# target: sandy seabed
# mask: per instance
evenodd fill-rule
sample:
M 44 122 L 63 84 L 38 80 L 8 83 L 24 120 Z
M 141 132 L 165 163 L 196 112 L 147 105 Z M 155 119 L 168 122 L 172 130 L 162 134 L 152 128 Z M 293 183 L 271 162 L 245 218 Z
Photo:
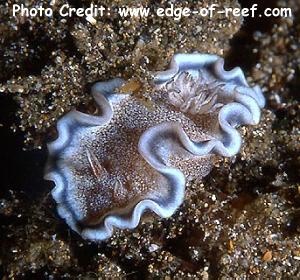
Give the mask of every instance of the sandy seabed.
M 300 6 L 297 0 L 273 0 L 259 5 L 259 9 L 270 7 L 289 7 L 293 10 L 294 18 L 243 18 L 218 16 L 209 20 L 197 17 L 175 21 L 170 18 L 151 18 L 120 20 L 117 16 L 104 17 L 94 23 L 75 16 L 62 19 L 56 11 L 66 1 L 52 1 L 53 18 L 39 17 L 29 18 L 11 15 L 12 0 L 0 5 L 0 149 L 1 167 L 0 200 L 0 279 L 193 279 L 300 279 L 300 112 L 299 108 L 300 84 Z M 43 169 L 47 156 L 46 143 L 56 137 L 55 125 L 59 117 L 75 107 L 87 112 L 94 112 L 95 108 L 89 94 L 93 82 L 119 76 L 132 79 L 144 89 L 148 86 L 149 72 L 165 69 L 174 53 L 194 51 L 217 54 L 225 57 L 227 70 L 237 65 L 243 69 L 251 85 L 258 84 L 263 89 L 267 102 L 259 125 L 240 129 L 245 140 L 240 154 L 233 158 L 216 160 L 214 170 L 201 182 L 196 182 L 187 189 L 185 202 L 170 219 L 159 219 L 156 215 L 147 214 L 140 225 L 133 231 L 116 231 L 112 238 L 101 244 L 90 243 L 81 239 L 57 216 L 55 204 L 50 195 L 53 184 L 43 180 Z M 120 1 L 100 1 L 112 9 L 125 3 L 133 6 L 139 3 L 152 7 L 166 6 L 165 1 Z M 220 0 L 219 4 L 225 7 L 250 7 L 255 1 Z M 212 4 L 212 0 L 199 1 L 173 1 L 177 4 L 197 8 Z M 76 8 L 90 6 L 90 1 L 67 1 Z M 28 0 L 27 5 L 51 5 L 47 2 Z

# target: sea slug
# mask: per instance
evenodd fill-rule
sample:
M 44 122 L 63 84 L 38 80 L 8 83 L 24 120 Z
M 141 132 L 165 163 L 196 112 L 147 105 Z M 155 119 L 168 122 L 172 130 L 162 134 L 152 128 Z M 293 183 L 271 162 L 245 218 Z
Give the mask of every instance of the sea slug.
M 74 110 L 62 117 L 57 124 L 58 138 L 48 145 L 49 155 L 45 178 L 54 181 L 55 187 L 51 193 L 56 201 L 59 215 L 66 220 L 69 226 L 84 238 L 99 241 L 109 238 L 112 234 L 114 228 L 129 229 L 137 227 L 144 211 L 151 210 L 161 217 L 170 217 L 183 202 L 186 185 L 190 182 L 207 175 L 210 171 L 212 153 L 228 157 L 238 154 L 242 140 L 236 127 L 245 124 L 254 125 L 259 122 L 261 109 L 264 105 L 265 100 L 259 87 L 250 88 L 241 69 L 237 68 L 225 72 L 223 59 L 215 55 L 194 53 L 174 55 L 168 70 L 154 73 L 152 91 L 143 93 L 143 97 L 150 101 L 146 104 L 140 97 L 130 93 L 125 94 L 117 93 L 117 89 L 125 82 L 118 78 L 105 82 L 97 82 L 92 88 L 92 94 L 99 107 L 100 115 L 96 116 L 82 113 Z

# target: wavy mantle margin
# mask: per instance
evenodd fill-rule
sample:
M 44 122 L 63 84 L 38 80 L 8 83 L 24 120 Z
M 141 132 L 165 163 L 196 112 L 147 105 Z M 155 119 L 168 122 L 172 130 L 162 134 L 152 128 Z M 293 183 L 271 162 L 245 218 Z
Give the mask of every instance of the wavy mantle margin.
M 72 136 L 72 128 L 79 125 L 88 126 L 102 126 L 108 123 L 113 115 L 113 104 L 125 95 L 114 94 L 115 89 L 122 85 L 123 80 L 115 79 L 105 82 L 97 82 L 92 89 L 92 95 L 102 111 L 102 116 L 93 116 L 73 110 L 60 119 L 57 124 L 58 138 L 48 145 L 49 157 L 44 179 L 54 181 L 55 187 L 52 191 L 52 195 L 57 203 L 58 214 L 64 219 L 70 227 L 84 238 L 96 241 L 101 241 L 111 237 L 114 228 L 125 229 L 131 229 L 137 227 L 144 211 L 149 210 L 164 218 L 171 216 L 182 203 L 184 196 L 186 180 L 182 172 L 175 168 L 167 167 L 161 159 L 159 152 L 153 153 L 153 142 L 157 137 L 169 132 L 175 133 L 183 146 L 190 152 L 195 155 L 217 154 L 228 157 L 235 155 L 239 152 L 242 141 L 241 136 L 235 127 L 246 124 L 254 125 L 259 122 L 261 109 L 265 104 L 264 96 L 258 86 L 250 88 L 241 69 L 237 67 L 230 71 L 224 71 L 224 60 L 216 55 L 202 54 L 177 54 L 173 57 L 168 70 L 154 73 L 153 77 L 154 85 L 158 87 L 165 84 L 177 74 L 183 71 L 191 71 L 205 68 L 210 70 L 216 78 L 222 81 L 232 83 L 237 87 L 232 93 L 233 102 L 224 105 L 217 114 L 220 128 L 220 138 L 196 143 L 190 140 L 179 124 L 170 122 L 157 125 L 145 131 L 140 138 L 138 149 L 143 158 L 155 169 L 165 176 L 170 183 L 171 189 L 168 198 L 161 201 L 146 199 L 140 201 L 135 204 L 105 216 L 102 223 L 93 227 L 82 227 L 76 218 L 76 213 L 73 213 L 66 197 L 65 185 L 67 181 L 56 162 L 60 154 L 69 143 Z

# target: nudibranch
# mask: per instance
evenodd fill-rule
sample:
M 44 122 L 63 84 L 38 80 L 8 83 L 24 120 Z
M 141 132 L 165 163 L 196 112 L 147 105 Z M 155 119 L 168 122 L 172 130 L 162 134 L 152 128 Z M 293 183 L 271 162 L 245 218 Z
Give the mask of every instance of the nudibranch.
M 122 94 L 117 92 L 125 81 L 118 78 L 108 81 L 95 83 L 91 90 L 101 115 L 91 115 L 76 111 L 70 111 L 57 122 L 58 138 L 48 145 L 49 155 L 45 178 L 54 181 L 55 187 L 51 192 L 57 204 L 58 212 L 71 228 L 80 234 L 83 238 L 98 241 L 105 240 L 112 235 L 114 228 L 123 229 L 131 229 L 137 227 L 143 213 L 148 209 L 163 218 L 171 216 L 182 203 L 187 184 L 208 174 L 211 168 L 211 156 L 215 154 L 230 157 L 238 153 L 242 140 L 236 128 L 241 125 L 254 125 L 258 123 L 265 100 L 259 86 L 249 87 L 241 68 L 236 68 L 230 71 L 224 71 L 224 60 L 216 55 L 193 53 L 195 54 L 175 54 L 168 70 L 154 73 L 152 91 L 144 92 L 144 97 L 150 100 L 151 106 L 133 94 L 129 93 Z

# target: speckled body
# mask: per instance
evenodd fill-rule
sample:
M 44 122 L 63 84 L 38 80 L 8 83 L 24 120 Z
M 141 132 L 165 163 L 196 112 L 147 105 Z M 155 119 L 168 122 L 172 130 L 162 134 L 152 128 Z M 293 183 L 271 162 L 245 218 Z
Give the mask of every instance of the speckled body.
M 91 127 L 83 127 L 75 130 L 69 146 L 61 156 L 64 162 L 71 163 L 71 168 L 65 167 L 65 172 L 70 173 L 70 177 L 75 179 L 69 184 L 73 186 L 68 194 L 74 201 L 81 202 L 75 212 L 79 214 L 77 219 L 87 221 L 88 224 L 98 223 L 104 215 L 114 210 L 126 207 L 130 203 L 131 205 L 147 197 L 153 199 L 167 192 L 168 183 L 163 176 L 148 164 L 138 151 L 138 143 L 142 133 L 151 127 L 164 122 L 180 122 L 184 130 L 192 141 L 202 141 L 210 139 L 209 134 L 204 132 L 207 128 L 198 125 L 184 114 L 169 104 L 163 103 L 163 99 L 159 98 L 161 102 L 156 103 L 150 110 L 138 100 L 129 95 L 123 95 L 113 104 L 114 111 L 113 116 L 109 123 L 103 127 L 99 126 Z M 210 163 L 209 156 L 194 156 L 179 145 L 174 138 L 169 144 L 172 148 L 162 144 L 158 149 L 172 150 L 172 153 L 166 152 L 164 160 L 166 165 L 178 165 L 181 160 L 189 161 L 180 169 L 190 180 L 207 175 L 210 169 Z M 95 165 L 100 165 L 100 173 L 95 170 Z M 193 160 L 193 165 L 187 164 Z
M 65 218 L 70 226 L 84 237 L 94 240 L 103 240 L 111 235 L 114 227 L 121 228 L 133 228 L 137 226 L 144 211 L 149 209 L 162 217 L 170 217 L 183 201 L 185 187 L 189 181 L 199 179 L 208 174 L 211 168 L 211 154 L 218 154 L 230 157 L 239 151 L 241 144 L 241 138 L 235 127 L 242 124 L 256 124 L 260 117 L 260 109 L 263 105 L 264 99 L 258 87 L 249 88 L 242 72 L 238 68 L 228 72 L 223 70 L 223 60 L 213 55 L 191 54 L 179 54 L 174 57 L 169 70 L 154 74 L 153 90 L 143 95 L 152 103 L 150 107 L 132 94 L 119 94 L 114 91 L 124 83 L 121 79 L 115 79 L 108 82 L 99 82 L 94 85 L 92 93 L 101 111 L 100 116 L 92 116 L 74 111 L 69 113 L 58 122 L 59 138 L 49 145 L 50 159 L 46 178 L 54 181 L 56 186 L 52 193 L 58 204 L 58 213 Z

